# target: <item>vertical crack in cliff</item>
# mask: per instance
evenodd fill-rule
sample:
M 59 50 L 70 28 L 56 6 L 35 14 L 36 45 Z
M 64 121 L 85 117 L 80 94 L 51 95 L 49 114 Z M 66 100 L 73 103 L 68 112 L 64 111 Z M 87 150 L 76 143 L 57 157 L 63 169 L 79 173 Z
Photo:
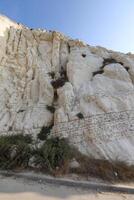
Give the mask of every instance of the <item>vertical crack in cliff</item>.
M 19 46 L 21 41 L 22 31 L 21 29 L 20 31 L 18 41 L 17 49 L 17 53 L 19 50 Z
M 10 36 L 10 30 L 11 29 L 7 30 L 7 34 L 6 45 L 6 52 L 5 52 L 7 56 L 8 54 L 8 44 Z
M 54 96 L 53 101 L 51 106 L 47 106 L 47 110 L 48 108 L 55 116 L 55 112 L 60 106 L 58 102 L 58 94 L 57 90 L 65 85 L 65 83 L 69 81 L 68 79 L 67 72 L 68 55 L 70 54 L 70 47 L 67 41 L 66 42 L 60 38 L 59 39 L 59 35 L 56 35 L 55 31 L 53 34 L 53 40 L 54 44 L 52 56 L 55 55 L 57 60 L 57 61 L 53 59 L 53 61 L 51 63 L 53 66 L 54 62 L 56 67 L 53 67 L 52 65 L 52 71 L 48 73 L 51 78 L 51 84 L 53 88 L 54 92 Z M 67 48 L 67 53 L 66 58 L 64 57 L 62 59 L 61 51 L 62 53 L 62 45 L 65 45 L 64 48 Z M 57 47 L 58 54 L 55 54 L 54 51 L 54 46 L 56 49 Z M 56 42 L 57 43 L 59 42 L 60 43 L 56 45 L 56 47 L 55 46 Z M 58 67 L 56 66 L 57 62 L 59 66 Z M 55 40 L 55 39 L 59 41 L 57 42 Z M 63 61 L 64 58 L 64 63 L 62 63 Z M 58 68 L 58 72 L 57 70 Z

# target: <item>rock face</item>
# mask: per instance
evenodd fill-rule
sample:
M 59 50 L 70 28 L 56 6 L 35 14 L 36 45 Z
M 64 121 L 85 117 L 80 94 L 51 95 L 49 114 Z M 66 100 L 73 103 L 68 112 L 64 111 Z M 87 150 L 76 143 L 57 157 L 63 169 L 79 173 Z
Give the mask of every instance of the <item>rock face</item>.
M 54 136 L 67 137 L 71 143 L 77 147 L 82 152 L 97 158 L 104 158 L 114 160 L 119 159 L 134 164 L 134 85 L 134 55 L 116 52 L 100 47 L 93 47 L 85 44 L 78 40 L 73 40 L 57 32 L 49 32 L 45 30 L 36 30 L 30 29 L 20 24 L 17 24 L 2 16 L 0 18 L 0 112 L 0 134 L 17 133 L 22 132 L 36 136 L 42 127 L 54 124 L 51 133 Z

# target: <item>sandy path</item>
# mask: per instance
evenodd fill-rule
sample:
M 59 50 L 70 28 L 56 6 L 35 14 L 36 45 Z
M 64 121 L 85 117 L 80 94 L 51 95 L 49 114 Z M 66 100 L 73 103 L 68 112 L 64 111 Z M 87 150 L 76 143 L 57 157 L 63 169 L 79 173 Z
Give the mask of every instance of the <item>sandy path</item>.
M 89 190 L 85 190 L 74 188 L 62 186 L 57 186 L 49 184 L 42 184 L 37 182 L 24 180 L 25 179 L 18 179 L 0 176 L 0 200 L 59 200 L 63 199 L 70 200 L 134 200 L 134 195 L 119 194 L 105 193 L 96 193 L 93 191 Z

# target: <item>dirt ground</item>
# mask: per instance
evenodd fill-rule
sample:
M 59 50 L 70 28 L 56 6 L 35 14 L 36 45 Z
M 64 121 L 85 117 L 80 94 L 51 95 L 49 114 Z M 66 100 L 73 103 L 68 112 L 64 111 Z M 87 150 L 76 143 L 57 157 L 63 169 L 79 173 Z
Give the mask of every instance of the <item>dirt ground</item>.
M 85 190 L 72 187 L 58 186 L 50 184 L 42 184 L 39 182 L 32 181 L 10 177 L 6 177 L 0 176 L 0 200 L 60 200 L 64 199 L 69 200 L 134 200 L 134 195 L 123 194 L 107 193 L 102 192 L 104 193 L 97 192 L 97 193 L 91 190 Z

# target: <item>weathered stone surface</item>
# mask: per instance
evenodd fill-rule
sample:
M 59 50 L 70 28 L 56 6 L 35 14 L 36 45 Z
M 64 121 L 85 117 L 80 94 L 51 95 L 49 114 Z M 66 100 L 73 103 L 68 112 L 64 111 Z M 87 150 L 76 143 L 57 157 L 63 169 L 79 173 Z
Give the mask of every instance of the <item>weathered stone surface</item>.
M 17 133 L 23 132 L 33 134 L 35 137 L 42 127 L 54 124 L 51 134 L 55 136 L 65 137 L 82 152 L 88 155 L 92 155 L 96 158 L 117 159 L 123 160 L 130 163 L 134 163 L 134 131 L 133 127 L 134 117 L 134 55 L 130 53 L 126 54 L 116 52 L 100 47 L 92 47 L 78 40 L 73 40 L 57 32 L 53 32 L 39 29 L 33 30 L 12 21 L 5 17 L 1 16 L 0 19 L 0 134 Z
M 77 159 L 73 159 L 69 164 L 70 169 L 75 169 L 80 167 L 80 164 L 75 160 Z

